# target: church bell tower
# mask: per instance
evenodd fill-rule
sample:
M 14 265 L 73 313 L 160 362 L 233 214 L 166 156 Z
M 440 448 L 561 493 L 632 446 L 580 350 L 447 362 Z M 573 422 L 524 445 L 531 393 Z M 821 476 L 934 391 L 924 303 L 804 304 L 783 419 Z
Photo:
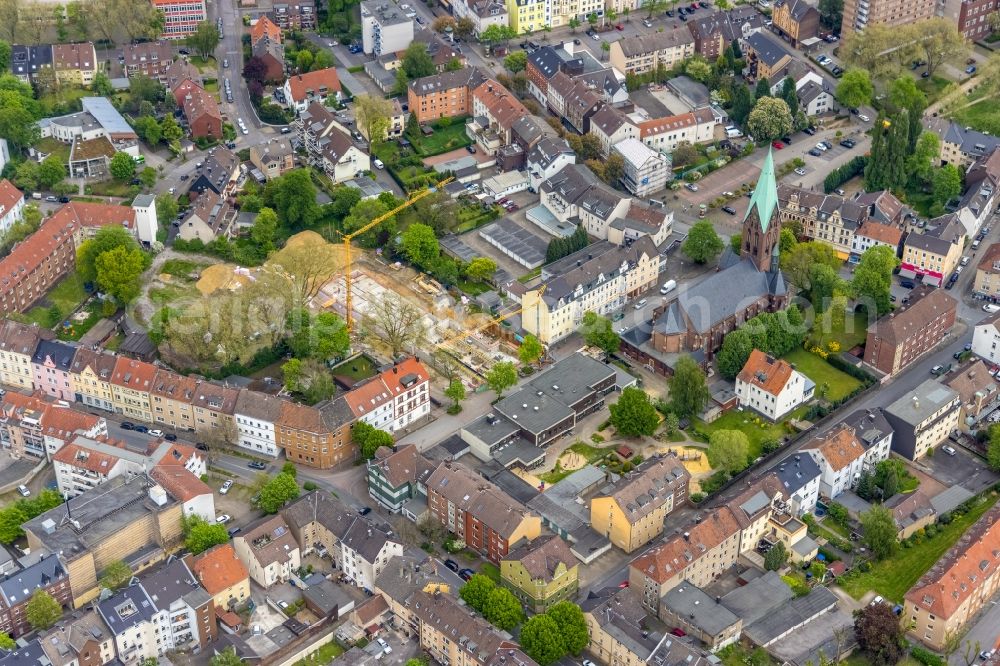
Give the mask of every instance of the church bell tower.
M 769 148 L 761 173 L 743 221 L 741 257 L 749 259 L 760 272 L 769 272 L 777 268 L 777 258 L 781 231 L 778 207 L 778 199 L 772 152 Z

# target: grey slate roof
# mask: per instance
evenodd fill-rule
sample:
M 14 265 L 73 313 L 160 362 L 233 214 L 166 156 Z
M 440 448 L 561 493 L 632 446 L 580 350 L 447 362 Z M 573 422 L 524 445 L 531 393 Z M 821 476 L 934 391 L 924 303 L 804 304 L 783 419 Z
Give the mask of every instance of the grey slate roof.
M 757 56 L 760 61 L 772 67 L 784 57 L 790 55 L 783 45 L 773 37 L 762 32 L 758 32 L 753 34 L 747 39 L 747 43 Z
M 853 428 L 858 438 L 867 449 L 871 448 L 875 443 L 887 435 L 892 434 L 893 430 L 880 409 L 859 409 L 845 417 L 841 422 Z
M 407 85 L 419 96 L 462 87 L 474 88 L 487 79 L 476 67 L 468 67 L 460 70 L 432 75 L 413 80 Z
M 175 602 L 182 599 L 193 608 L 198 608 L 211 601 L 212 597 L 200 584 L 185 562 L 180 559 L 174 559 L 153 572 L 142 576 L 139 582 L 157 609 L 166 610 Z
M 32 359 L 33 363 L 43 364 L 48 357 L 58 370 L 69 372 L 76 349 L 73 345 L 59 341 L 54 341 L 43 340 L 39 342 Z
M 718 601 L 696 586 L 689 581 L 685 580 L 667 592 L 661 599 L 663 606 L 676 615 L 683 617 L 688 622 L 710 636 L 716 636 L 741 621 L 738 617 Z
M 590 523 L 589 508 L 575 501 L 604 481 L 605 475 L 603 471 L 592 465 L 586 465 L 548 488 L 527 503 L 528 507 L 541 515 L 544 520 L 557 526 L 568 534 Z
M 560 70 L 563 60 L 557 53 L 555 48 L 548 46 L 543 46 L 528 55 L 528 64 L 533 67 L 547 80 L 551 79 Z
M 780 605 L 748 626 L 744 625 L 744 635 L 756 644 L 766 646 L 790 630 L 807 622 L 835 607 L 837 603 L 837 597 L 825 587 L 816 586 L 805 596 L 793 598 L 786 603 Z
M 656 246 L 650 236 L 642 236 L 627 246 L 619 246 L 608 241 L 599 241 L 581 250 L 543 267 L 543 278 L 548 286 L 543 296 L 546 303 L 552 306 L 561 300 L 568 301 L 573 300 L 578 287 L 582 287 L 582 293 L 586 294 L 604 284 L 607 279 L 621 271 L 623 267 L 630 268 L 636 264 L 642 256 L 653 257 L 657 256 Z
M 532 149 L 529 153 L 527 159 L 529 164 L 538 166 L 545 170 L 554 160 L 563 155 L 576 155 L 565 139 L 554 137 L 543 137 Z
M 625 40 L 619 42 L 625 57 L 633 57 L 644 54 L 687 45 L 694 46 L 694 40 L 690 31 L 684 26 L 669 30 L 647 34 Z
M 931 129 L 939 135 L 943 142 L 958 145 L 961 152 L 977 156 L 989 154 L 1000 145 L 1000 137 L 982 133 L 970 128 L 966 128 L 955 122 L 940 121 L 931 124 Z
M 736 588 L 722 597 L 721 604 L 735 614 L 744 620 L 745 625 L 752 624 L 762 617 L 767 615 L 776 607 L 787 602 L 794 596 L 790 588 L 781 578 L 777 572 L 770 571 L 744 585 Z
M 48 587 L 56 580 L 62 578 L 67 575 L 57 556 L 53 554 L 42 557 L 38 562 L 21 570 L 12 573 L 0 581 L 0 591 L 7 608 L 11 608 L 28 600 L 36 590 Z
M 98 602 L 97 607 L 98 612 L 111 631 L 116 636 L 139 624 L 149 621 L 157 611 L 151 599 L 140 585 L 132 585 L 121 590 L 117 593 L 105 600 Z
M 821 471 L 817 463 L 808 455 L 801 455 L 797 454 L 784 459 L 772 472 L 776 474 L 789 495 L 793 494 L 812 480 L 820 476 Z
M 679 305 L 695 330 L 700 333 L 708 332 L 714 325 L 767 294 L 782 295 L 787 291 L 783 276 L 780 271 L 770 273 L 760 272 L 749 260 L 734 260 L 724 255 L 720 264 L 729 263 L 730 265 L 715 273 L 688 289 L 682 291 L 678 298 Z

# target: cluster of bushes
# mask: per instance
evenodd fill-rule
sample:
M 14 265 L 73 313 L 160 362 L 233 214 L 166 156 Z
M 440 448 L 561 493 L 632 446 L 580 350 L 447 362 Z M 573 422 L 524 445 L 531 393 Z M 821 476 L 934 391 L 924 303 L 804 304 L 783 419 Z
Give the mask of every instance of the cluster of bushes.
M 919 545 L 926 539 L 934 538 L 939 533 L 942 528 L 934 522 L 923 528 L 916 531 L 908 537 L 900 541 L 902 548 L 908 548 Z
M 206 244 L 199 239 L 186 240 L 178 238 L 174 240 L 173 249 L 182 252 L 200 253 L 218 257 L 223 260 L 245 266 L 260 266 L 267 257 L 266 249 L 256 243 L 249 237 L 240 237 L 233 240 L 223 237 L 219 237 Z
M 869 388 L 868 386 L 862 385 L 840 399 L 832 402 L 827 405 L 819 404 L 815 404 L 804 414 L 804 419 L 808 421 L 813 421 L 824 418 L 829 414 L 835 411 L 841 406 L 848 402 Z
M 910 650 L 910 656 L 925 666 L 946 666 L 946 661 L 941 657 L 927 649 L 915 644 Z
M 833 191 L 849 180 L 863 173 L 869 159 L 865 156 L 857 156 L 845 164 L 830 172 L 824 180 L 824 192 L 829 193 Z

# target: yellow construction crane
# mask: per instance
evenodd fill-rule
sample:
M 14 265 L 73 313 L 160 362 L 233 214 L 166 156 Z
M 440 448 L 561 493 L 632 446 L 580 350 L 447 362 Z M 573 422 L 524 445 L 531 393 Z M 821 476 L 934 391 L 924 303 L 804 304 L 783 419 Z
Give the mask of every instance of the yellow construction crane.
M 351 242 L 353 238 L 372 229 L 424 197 L 452 181 L 454 177 L 450 177 L 438 182 L 435 186 L 426 188 L 412 195 L 403 203 L 386 213 L 376 218 L 358 230 L 342 236 L 346 260 L 345 278 L 346 298 L 346 324 L 348 333 L 352 332 L 353 328 L 352 274 L 352 265 Z

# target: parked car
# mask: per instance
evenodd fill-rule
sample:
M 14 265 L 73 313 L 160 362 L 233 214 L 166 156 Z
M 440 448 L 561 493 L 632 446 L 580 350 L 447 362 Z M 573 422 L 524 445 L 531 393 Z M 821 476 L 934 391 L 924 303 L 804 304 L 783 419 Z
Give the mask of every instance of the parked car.
M 474 570 L 467 568 L 463 568 L 458 573 L 459 577 L 463 580 L 467 581 L 475 574 Z
M 223 495 L 227 494 L 233 484 L 233 480 L 226 480 L 220 488 L 219 492 Z
M 264 470 L 268 467 L 266 464 L 260 461 L 251 461 L 248 465 L 249 468 L 259 470 Z
M 216 517 L 216 524 L 226 524 L 232 520 L 231 516 L 227 514 L 222 514 Z
M 913 289 L 915 288 L 915 284 L 912 280 L 906 279 L 905 279 L 900 282 L 900 285 L 904 288 L 909 289 Z
M 380 170 L 384 169 L 384 164 L 380 159 L 376 158 L 372 162 L 375 167 Z
M 147 426 L 143 425 L 136 425 L 133 430 L 136 432 L 145 434 L 149 432 L 149 430 Z
M 726 205 L 721 208 L 723 211 L 730 215 L 734 215 L 734 217 L 737 213 L 736 209 L 731 206 Z
M 692 192 L 697 192 L 699 188 L 696 184 L 692 183 L 686 183 L 685 185 L 686 189 L 687 189 Z
M 965 73 L 970 75 L 974 74 L 977 70 L 977 68 L 975 65 L 971 65 L 965 69 Z
M 366 507 L 363 507 L 358 511 L 359 515 L 364 516 L 369 514 L 373 510 L 369 507 L 365 506 Z
M 616 24 L 615 27 L 615 29 L 619 31 L 623 31 L 624 30 L 624 26 L 621 24 Z
M 26 485 L 22 484 L 17 487 L 18 493 L 23 497 L 27 497 L 31 494 L 29 490 Z
M 148 432 L 148 434 L 152 437 L 163 437 L 164 433 L 162 430 L 158 429 L 153 429 Z
M 596 41 L 600 41 L 600 37 L 596 32 L 592 32 L 591 34 L 590 32 L 591 37 Z
M 820 142 L 816 144 L 815 148 L 825 153 L 828 149 L 826 142 Z
M 813 148 L 808 151 L 808 154 L 812 156 L 817 157 L 822 155 L 822 153 L 819 149 L 815 148 Z
M 816 131 L 816 127 L 809 126 L 804 129 L 803 132 L 809 135 L 815 135 Z
M 955 456 L 957 453 L 956 449 L 949 445 L 945 445 L 941 447 L 943 452 L 951 456 Z
M 773 141 L 771 146 L 777 150 L 781 150 L 784 148 L 784 144 L 782 142 L 778 141 Z
M 198 442 L 194 445 L 197 450 L 208 451 L 209 449 L 208 445 L 203 442 Z
M 794 169 L 794 173 L 795 173 L 800 176 L 804 176 L 806 175 L 806 171 L 802 168 L 798 167 Z
M 652 22 L 647 19 L 644 19 L 643 22 L 644 26 L 648 28 L 652 28 L 653 25 Z
M 380 637 L 376 639 L 381 648 L 382 647 L 384 654 L 392 654 L 392 648 L 388 644 L 383 638 Z
M 850 149 L 856 146 L 856 142 L 852 139 L 847 138 L 840 141 L 840 145 L 846 148 Z
M 983 306 L 982 311 L 989 313 L 994 313 L 1000 311 L 1000 305 L 989 303 Z
M 445 566 L 450 570 L 457 573 L 459 570 L 459 566 L 456 561 L 447 558 L 444 562 Z
M 134 430 L 135 426 L 136 425 L 131 422 L 127 421 L 122 421 L 119 427 L 123 430 L 130 430 L 128 431 Z
M 682 629 L 678 627 L 677 628 L 673 628 L 670 633 L 675 636 L 679 637 L 683 637 L 686 636 L 686 632 Z

